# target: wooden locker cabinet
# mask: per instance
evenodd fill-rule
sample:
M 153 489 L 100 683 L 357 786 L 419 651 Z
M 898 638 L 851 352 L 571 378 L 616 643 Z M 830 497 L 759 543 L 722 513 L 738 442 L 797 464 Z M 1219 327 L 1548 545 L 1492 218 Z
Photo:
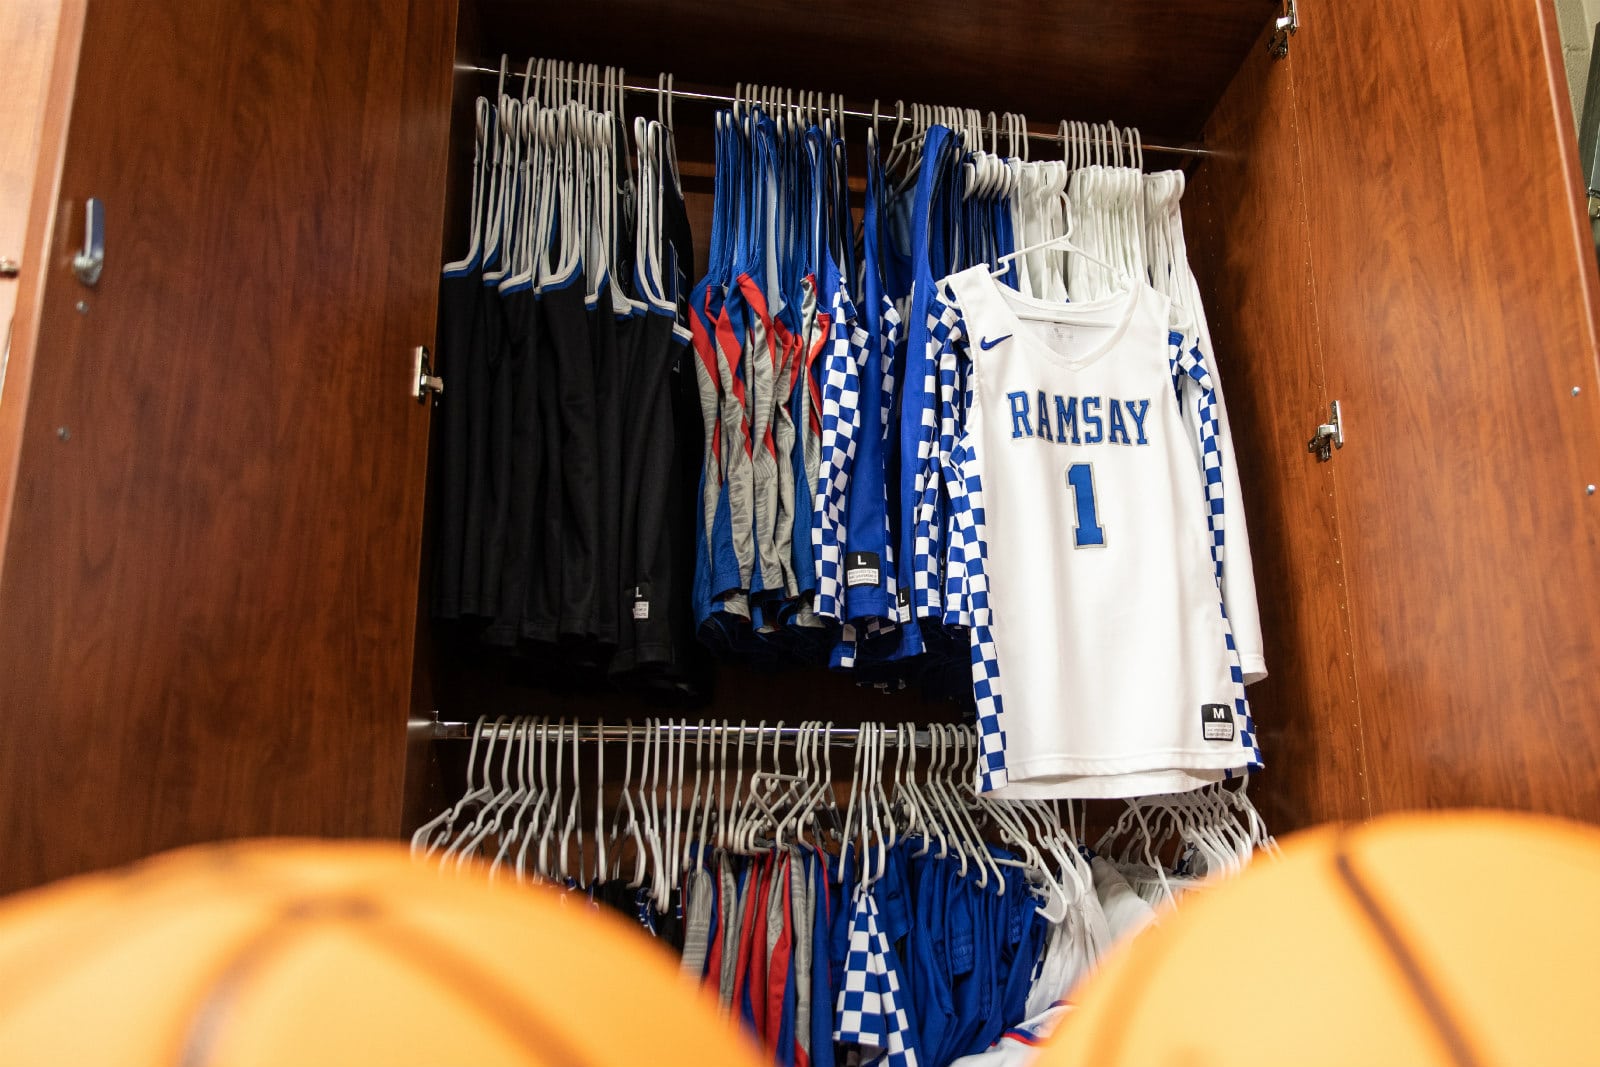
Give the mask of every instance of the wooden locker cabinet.
M 1424 807 L 1503 806 L 1600 820 L 1600 699 L 1592 683 L 1597 634 L 1600 396 L 1596 390 L 1596 265 L 1585 218 L 1553 5 L 1531 0 L 1427 5 L 1307 4 L 1287 62 L 1246 64 L 1207 124 L 1207 140 L 1224 155 L 1208 163 L 1187 198 L 1190 248 L 1199 253 L 1229 391 L 1273 676 L 1252 691 L 1269 766 L 1262 793 L 1274 826 Z M 1334 398 L 1342 402 L 1348 444 L 1328 464 L 1310 463 L 1302 448 Z
M 195 840 L 254 834 L 396 835 L 404 819 L 408 713 L 503 693 L 436 647 L 421 597 L 429 409 L 408 397 L 411 349 L 433 337 L 437 267 L 454 237 L 469 100 L 487 87 L 450 63 L 537 54 L 727 85 L 743 79 L 845 92 L 1139 123 L 1148 140 L 1203 135 L 1215 154 L 1194 170 L 1185 203 L 1190 245 L 1208 300 L 1243 478 L 1272 676 L 1251 690 L 1270 768 L 1252 787 L 1275 830 L 1411 807 L 1481 803 L 1600 819 L 1600 717 L 1590 680 L 1600 568 L 1594 548 L 1600 466 L 1595 277 L 1550 0 L 1396 6 L 1371 0 L 1304 0 L 1287 59 L 1267 55 L 1268 0 L 917 6 L 925 47 L 912 47 L 904 14 L 850 5 L 621 0 L 564 6 L 469 0 L 412 0 L 382 5 L 191 5 L 172 0 L 62 0 L 0 422 L 0 889 L 15 888 Z M 86 197 L 106 204 L 106 269 L 92 288 L 70 271 Z M 881 717 L 923 713 L 819 676 L 829 703 Z M 1348 445 L 1323 464 L 1304 445 L 1334 399 L 1343 402 Z M 747 715 L 764 683 L 732 673 L 710 715 Z M 421 806 L 435 747 L 411 731 L 412 803 Z M 679 106 L 679 155 L 692 160 L 709 142 Z M 756 47 L 784 30 L 795 48 Z

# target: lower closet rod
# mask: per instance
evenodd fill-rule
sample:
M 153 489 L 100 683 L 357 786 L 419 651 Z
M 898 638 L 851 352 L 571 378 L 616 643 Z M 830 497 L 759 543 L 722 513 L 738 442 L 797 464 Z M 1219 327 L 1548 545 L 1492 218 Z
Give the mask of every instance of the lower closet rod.
M 630 93 L 658 96 L 664 93 L 675 99 L 703 101 L 731 106 L 736 101 L 732 95 L 698 89 L 662 88 L 655 84 L 629 79 L 623 86 Z M 1147 152 L 1190 157 L 1206 157 L 1214 154 L 1212 151 L 1195 145 L 1171 146 L 1142 141 L 1140 147 Z M 1054 129 L 1035 129 L 1031 123 L 1026 131 L 1029 139 L 1063 143 L 1065 138 Z M 457 63 L 454 68 L 457 72 L 475 73 L 500 77 L 503 72 L 498 69 L 471 64 Z M 844 116 L 871 122 L 875 117 L 872 112 L 846 108 L 841 111 Z M 881 111 L 876 116 L 880 123 L 896 121 L 892 108 L 887 114 Z M 513 79 L 513 72 L 508 69 L 505 73 L 508 83 Z
M 792 742 L 802 735 L 800 726 L 762 726 L 745 723 L 724 725 L 716 722 L 659 721 L 651 728 L 641 721 L 632 727 L 616 724 L 578 724 L 579 741 L 624 741 L 640 739 L 647 728 L 668 736 L 686 734 L 691 737 L 702 736 L 712 741 L 743 736 L 753 739 L 757 736 Z M 437 740 L 473 738 L 476 726 L 473 722 L 435 720 L 432 724 L 432 737 Z M 824 735 L 831 746 L 854 748 L 860 735 L 860 728 L 834 726 L 811 732 Z M 485 724 L 482 737 L 512 740 L 516 726 L 509 718 L 497 726 L 491 722 Z M 929 729 L 915 728 L 914 743 L 917 748 L 929 748 L 933 740 Z M 885 724 L 884 744 L 892 749 L 898 743 L 893 723 Z M 971 727 L 957 725 L 956 729 L 971 731 Z M 556 717 L 544 717 L 551 722 L 557 721 Z

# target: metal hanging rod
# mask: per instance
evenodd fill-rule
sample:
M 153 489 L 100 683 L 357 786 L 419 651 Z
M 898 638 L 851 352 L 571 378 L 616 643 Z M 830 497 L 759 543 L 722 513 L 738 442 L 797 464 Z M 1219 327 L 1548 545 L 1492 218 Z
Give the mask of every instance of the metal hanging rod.
M 763 726 L 746 723 L 724 725 L 716 722 L 658 721 L 653 727 L 636 721 L 632 728 L 614 723 L 585 723 L 577 725 L 579 742 L 619 742 L 642 739 L 648 730 L 670 737 L 685 735 L 692 739 L 703 737 L 706 741 L 738 740 L 741 736 L 752 740 L 759 735 L 767 739 L 793 743 L 802 735 L 802 729 L 799 725 Z M 436 740 L 469 740 L 474 736 L 474 722 L 433 720 L 432 737 Z M 813 732 L 823 736 L 832 747 L 853 747 L 858 743 L 860 729 L 856 727 L 829 727 Z M 494 722 L 486 722 L 482 737 L 510 741 L 519 727 L 511 716 L 497 728 Z M 931 746 L 931 732 L 925 728 L 916 728 L 915 747 L 926 748 Z M 884 735 L 886 747 L 897 747 L 897 737 L 892 728 Z M 552 725 L 560 719 L 545 717 Z M 956 729 L 967 730 L 972 728 L 958 725 Z M 519 715 L 518 720 L 531 717 Z
M 701 101 L 731 106 L 736 101 L 732 94 L 674 87 L 667 89 L 638 79 L 626 79 L 623 87 L 627 92 L 655 96 L 665 93 L 676 99 Z M 1214 155 L 1211 150 L 1194 145 L 1171 146 L 1142 141 L 1141 147 L 1144 151 L 1177 156 L 1200 158 Z M 1030 140 L 1064 143 L 1066 139 L 1058 131 L 1047 128 L 1036 128 L 1030 123 L 1025 133 Z M 503 73 L 499 69 L 457 62 L 454 69 L 459 72 L 499 76 Z M 874 118 L 873 112 L 845 107 L 841 112 L 845 117 L 871 122 Z M 892 112 L 886 115 L 880 111 L 877 117 L 879 121 L 894 121 L 895 116 Z M 509 83 L 513 78 L 513 72 L 509 67 L 505 73 Z

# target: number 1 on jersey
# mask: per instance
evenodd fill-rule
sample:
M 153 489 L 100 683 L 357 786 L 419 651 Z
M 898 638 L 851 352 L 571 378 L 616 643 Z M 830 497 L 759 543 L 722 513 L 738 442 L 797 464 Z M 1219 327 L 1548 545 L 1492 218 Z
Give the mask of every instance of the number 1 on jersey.
M 1090 463 L 1077 463 L 1070 466 L 1066 473 L 1066 479 L 1074 494 L 1076 511 L 1075 548 L 1105 546 L 1105 532 L 1099 521 L 1092 466 Z

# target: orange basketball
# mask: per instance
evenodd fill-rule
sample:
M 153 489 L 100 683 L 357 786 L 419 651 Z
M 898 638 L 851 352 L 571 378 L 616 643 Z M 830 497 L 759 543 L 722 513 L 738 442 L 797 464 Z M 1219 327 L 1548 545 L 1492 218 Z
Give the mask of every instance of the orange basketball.
M 1191 898 L 1159 927 L 1148 932 L 1091 981 L 1039 1060 L 1040 1067 L 1281 1064 L 1464 1065 L 1600 1063 L 1596 1023 L 1600 994 L 1600 830 L 1541 817 L 1497 813 L 1391 816 L 1361 827 L 1319 829 L 1289 840 L 1281 860 L 1260 860 L 1236 882 Z
M 583 898 L 509 884 L 489 884 L 480 872 L 449 878 L 412 862 L 403 848 L 394 845 L 269 841 L 184 849 L 117 872 L 71 880 L 0 903 L 0 1060 L 6 1064 L 229 1065 L 460 1065 L 757 1064 L 761 1061 L 711 1003 L 679 977 L 673 957 L 616 917 L 595 912 Z

